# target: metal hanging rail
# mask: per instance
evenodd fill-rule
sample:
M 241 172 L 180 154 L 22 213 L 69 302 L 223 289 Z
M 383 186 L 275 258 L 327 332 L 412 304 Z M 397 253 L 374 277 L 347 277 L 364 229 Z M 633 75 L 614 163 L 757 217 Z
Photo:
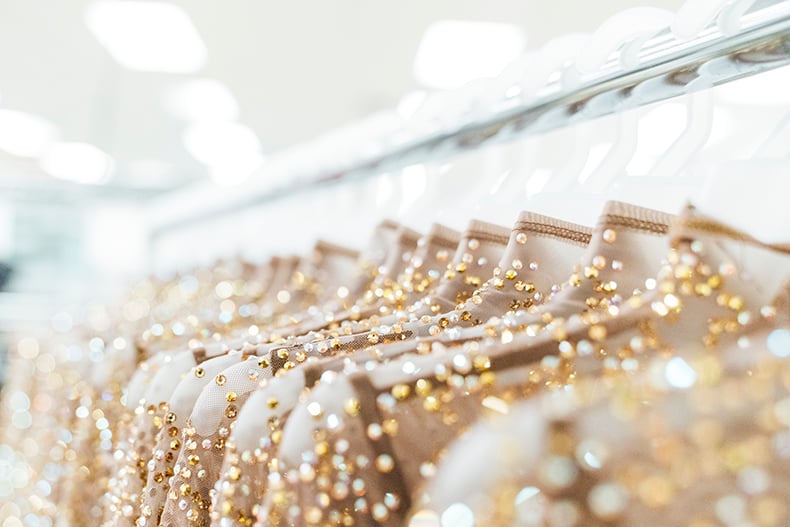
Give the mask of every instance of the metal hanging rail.
M 156 226 L 151 234 L 154 238 L 177 229 L 248 208 L 334 183 L 362 178 L 396 170 L 416 163 L 439 162 L 480 147 L 540 133 L 614 113 L 624 109 L 661 101 L 696 90 L 714 86 L 790 64 L 790 1 L 757 1 L 751 12 L 742 17 L 742 30 L 732 36 L 725 36 L 714 26 L 696 38 L 685 42 L 678 42 L 667 30 L 650 40 L 642 48 L 639 67 L 629 70 L 621 69 L 615 55 L 596 76 L 584 80 L 575 88 L 567 92 L 549 85 L 544 95 L 515 107 L 502 110 L 481 120 L 419 138 L 386 152 L 338 169 L 296 178 L 281 185 L 245 189 L 234 202 L 213 208 L 208 204 L 186 217 L 172 218 Z

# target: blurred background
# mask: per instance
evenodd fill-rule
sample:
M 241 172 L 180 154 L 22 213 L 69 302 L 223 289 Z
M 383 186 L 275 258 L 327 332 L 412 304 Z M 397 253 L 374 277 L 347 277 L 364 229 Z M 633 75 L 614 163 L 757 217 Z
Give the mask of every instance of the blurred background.
M 433 94 L 498 74 L 524 51 L 537 48 L 558 35 L 578 31 L 591 32 L 611 14 L 639 4 L 634 0 L 558 1 L 518 0 L 402 0 L 398 2 L 336 1 L 202 0 L 0 0 L 0 333 L 47 325 L 66 332 L 74 322 L 68 314 L 116 294 L 132 279 L 152 272 L 169 273 L 225 256 L 242 255 L 254 260 L 270 254 L 305 251 L 318 235 L 359 248 L 378 217 L 418 210 L 428 177 L 452 173 L 451 166 L 422 167 L 343 188 L 244 207 L 221 217 L 207 212 L 239 198 L 249 187 L 282 184 L 292 175 L 317 169 L 299 148 L 359 120 L 380 118 L 385 128 Z M 771 103 L 787 104 L 786 88 L 754 105 L 753 87 L 739 88 L 735 83 L 721 93 L 709 152 L 736 156 L 752 147 L 745 136 L 760 140 L 780 117 Z M 676 104 L 658 112 L 645 108 L 651 147 L 632 166 L 634 171 L 660 154 L 684 125 L 685 106 Z M 488 177 L 484 161 L 464 175 L 444 182 L 462 192 Z M 675 10 L 682 0 L 650 0 L 649 5 Z M 781 87 L 788 75 L 782 77 L 758 81 Z M 555 161 L 567 153 L 558 147 L 551 152 Z M 734 134 L 748 120 L 750 133 Z M 597 123 L 602 137 L 610 124 Z M 414 191 L 403 196 L 403 181 Z

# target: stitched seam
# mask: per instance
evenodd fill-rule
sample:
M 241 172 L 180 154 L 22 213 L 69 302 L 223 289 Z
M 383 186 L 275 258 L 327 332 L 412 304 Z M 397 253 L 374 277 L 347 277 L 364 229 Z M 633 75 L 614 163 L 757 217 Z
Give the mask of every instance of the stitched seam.
M 439 224 L 434 224 L 428 232 L 427 235 L 428 238 L 433 238 L 435 237 L 444 240 L 450 241 L 456 244 L 460 241 L 462 235 L 461 233 L 450 228 Z
M 399 242 L 403 243 L 416 244 L 422 236 L 420 234 L 413 231 L 402 231 L 399 235 Z
M 448 240 L 444 239 L 430 239 L 427 244 L 430 253 L 430 248 L 437 245 L 446 248 L 455 249 L 459 245 L 459 241 Z
M 352 258 L 356 258 L 359 256 L 359 252 L 353 249 L 337 245 L 321 240 L 316 243 L 316 250 L 328 253 L 332 253 L 347 256 Z
M 669 231 L 669 226 L 668 224 L 630 217 L 611 214 L 604 214 L 601 224 L 604 227 L 616 226 L 637 231 L 648 232 L 661 235 L 666 235 Z
M 516 230 L 524 230 L 533 234 L 574 241 L 585 245 L 589 244 L 592 238 L 592 233 L 588 232 L 580 231 L 558 226 L 534 222 L 522 221 L 516 224 Z
M 670 224 L 675 218 L 674 216 L 657 210 L 640 207 L 626 203 L 617 201 L 609 201 L 604 209 L 602 216 L 605 217 L 609 215 L 629 218 L 637 220 L 661 224 Z
M 507 245 L 509 239 L 509 235 L 503 236 L 485 232 L 473 231 L 467 231 L 463 239 L 468 240 L 473 238 L 479 241 L 483 241 L 490 242 L 503 245 Z
M 769 249 L 784 253 L 790 253 L 790 245 L 771 244 L 767 244 L 758 240 L 747 234 L 714 221 L 701 219 L 687 218 L 678 220 L 677 225 L 682 228 L 683 227 L 710 233 L 722 235 L 734 240 L 749 243 L 765 249 Z

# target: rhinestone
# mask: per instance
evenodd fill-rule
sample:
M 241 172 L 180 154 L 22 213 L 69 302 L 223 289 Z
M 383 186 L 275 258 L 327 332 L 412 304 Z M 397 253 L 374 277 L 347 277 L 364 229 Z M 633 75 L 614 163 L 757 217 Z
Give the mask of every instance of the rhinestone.
M 314 401 L 307 405 L 307 410 L 309 414 L 315 418 L 319 418 L 323 413 L 321 407 L 319 403 Z
M 387 473 L 391 472 L 394 467 L 394 461 L 391 456 L 386 454 L 382 454 L 376 458 L 375 464 L 378 471 L 383 473 Z
M 602 256 L 598 255 L 596 255 L 592 260 L 592 265 L 599 270 L 604 268 L 606 265 L 606 258 Z
M 360 402 L 356 399 L 352 398 L 346 400 L 344 404 L 344 409 L 347 414 L 351 416 L 355 416 L 359 413 L 360 407 Z
M 384 499 L 384 503 L 390 510 L 394 511 L 399 507 L 400 503 L 400 498 L 396 495 L 392 493 L 386 493 Z
M 410 387 L 405 384 L 397 384 L 391 389 L 392 396 L 399 400 L 404 400 L 409 396 L 410 392 Z
M 378 395 L 376 400 L 378 406 L 385 410 L 389 411 L 393 410 L 396 404 L 396 400 L 393 396 L 388 393 L 385 393 Z
M 606 520 L 611 520 L 618 517 L 624 510 L 628 502 L 628 496 L 627 492 L 622 486 L 615 484 L 599 484 L 592 489 L 588 496 L 588 503 L 593 513 L 600 518 Z

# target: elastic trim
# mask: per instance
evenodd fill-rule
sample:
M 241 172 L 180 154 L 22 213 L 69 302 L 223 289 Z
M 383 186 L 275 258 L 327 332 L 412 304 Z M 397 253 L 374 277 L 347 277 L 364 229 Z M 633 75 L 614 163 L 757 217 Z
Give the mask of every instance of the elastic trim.
M 394 230 L 398 230 L 401 226 L 400 224 L 393 220 L 389 219 L 385 219 L 380 222 L 379 227 L 381 228 Z
M 419 240 L 422 236 L 420 233 L 409 228 L 404 226 L 401 226 L 397 233 L 398 243 L 405 243 L 411 245 L 416 245 Z
M 315 250 L 323 252 L 336 254 L 348 257 L 348 258 L 355 259 L 359 257 L 359 251 L 319 239 L 316 243 Z
M 455 248 L 460 241 L 462 234 L 459 232 L 446 226 L 436 223 L 434 223 L 431 227 L 426 236 L 430 243 L 448 246 L 449 247 Z
M 668 233 L 670 223 L 675 219 L 673 215 L 663 212 L 617 201 L 610 201 L 605 204 L 604 210 L 599 220 L 598 226 L 602 229 L 609 227 L 619 227 L 632 230 L 664 235 Z
M 463 235 L 464 239 L 474 238 L 480 241 L 487 241 L 503 245 L 507 245 L 510 235 L 511 230 L 507 228 L 498 225 L 485 222 L 478 220 L 471 220 L 466 230 Z
M 517 222 L 514 227 L 514 231 L 530 233 L 534 235 L 550 237 L 560 239 L 566 241 L 571 241 L 585 246 L 589 244 L 592 238 L 592 229 L 584 226 L 531 212 L 525 211 L 520 214 Z
M 761 248 L 784 253 L 790 253 L 790 244 L 770 244 L 763 242 L 744 232 L 724 224 L 710 217 L 705 216 L 701 214 L 692 206 L 687 206 L 683 214 L 676 218 L 672 224 L 671 233 L 674 237 L 687 237 L 687 230 L 694 230 L 710 234 L 723 236 L 735 241 L 747 243 Z

